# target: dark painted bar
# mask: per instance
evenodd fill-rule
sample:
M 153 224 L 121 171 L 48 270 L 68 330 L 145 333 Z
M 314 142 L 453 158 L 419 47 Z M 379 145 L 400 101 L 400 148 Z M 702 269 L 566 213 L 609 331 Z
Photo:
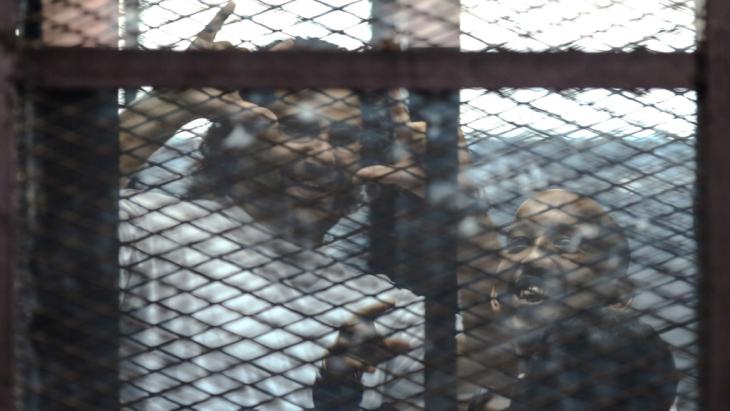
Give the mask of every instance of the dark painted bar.
M 16 238 L 17 221 L 16 216 L 17 208 L 16 175 L 17 177 L 16 144 L 13 118 L 15 97 L 13 84 L 9 81 L 14 61 L 10 53 L 14 46 L 18 7 L 18 1 L 0 1 L 0 409 L 11 411 L 15 409 L 15 360 L 14 354 L 15 332 L 15 282 L 17 255 Z
M 624 53 L 588 53 L 570 52 L 548 53 L 466 53 L 445 49 L 410 50 L 402 52 L 374 52 L 353 53 L 330 51 L 296 51 L 240 53 L 234 50 L 177 52 L 160 50 L 154 51 L 57 48 L 23 51 L 14 75 L 17 80 L 41 86 L 63 89 L 74 88 L 132 87 L 146 85 L 171 87 L 206 86 L 231 87 L 338 87 L 368 89 L 400 87 L 434 90 L 458 89 L 466 87 L 537 87 L 558 88 L 591 87 L 640 88 L 652 87 L 673 88 L 692 88 L 695 84 L 695 61 L 691 54 L 660 54 L 644 52 Z
M 16 229 L 17 225 L 16 212 L 16 178 L 17 174 L 16 157 L 16 148 L 13 118 L 13 109 L 14 95 L 12 86 L 5 76 L 9 62 L 8 57 L 0 48 L 0 409 L 10 411 L 15 409 L 14 397 L 15 363 L 14 359 L 15 323 L 15 305 L 14 290 L 17 256 L 16 239 Z
M 21 85 L 24 100 L 23 111 L 24 128 L 20 137 L 21 172 L 26 178 L 23 184 L 21 262 L 22 284 L 30 289 L 24 296 L 23 344 L 18 347 L 23 353 L 18 376 L 22 384 L 18 407 L 29 411 L 84 410 L 95 411 L 118 409 L 119 310 L 118 305 L 118 243 L 117 234 L 119 190 L 118 105 L 116 88 L 76 89 L 47 89 L 25 82 Z M 115 0 L 105 0 L 94 5 L 108 11 L 92 22 L 82 19 L 85 9 L 78 4 L 31 0 L 26 2 L 28 13 L 23 32 L 23 40 L 49 47 L 76 44 L 82 39 L 90 47 L 116 47 L 117 20 Z M 39 17 L 47 19 L 61 12 L 67 13 L 68 26 L 46 25 Z M 28 70 L 16 64 L 17 69 Z
M 728 216 L 728 205 L 730 201 L 730 160 L 730 68 L 730 53 L 727 46 L 730 42 L 730 2 L 716 0 L 708 0 L 705 40 L 700 48 L 699 61 L 700 134 L 699 145 L 700 194 L 698 209 L 703 274 L 702 283 L 702 300 L 700 316 L 702 320 L 702 363 L 701 380 L 703 408 L 708 411 L 726 411 L 730 402 L 730 329 L 727 318 L 730 308 L 730 260 L 727 256 L 730 245 L 730 220 Z
M 457 177 L 459 170 L 457 152 L 459 121 L 459 91 L 430 92 L 418 91 L 412 93 L 411 105 L 415 117 L 428 122 L 426 155 L 424 160 L 427 186 L 426 199 L 423 210 L 414 221 L 419 228 L 419 240 L 415 245 L 420 252 L 407 268 L 409 279 L 420 278 L 420 293 L 425 296 L 425 411 L 457 410 L 455 320 L 458 308 L 457 301 L 457 235 L 456 230 L 459 220 L 459 211 L 455 202 L 459 192 Z
M 54 92 L 38 90 L 29 94 L 32 104 L 32 113 L 26 113 L 31 125 L 23 136 L 25 148 L 33 156 L 25 162 L 33 169 L 32 178 L 24 185 L 39 195 L 27 203 L 25 213 L 29 232 L 24 247 L 28 254 L 28 283 L 34 287 L 35 302 L 28 327 L 29 346 L 34 360 L 27 372 L 23 409 L 38 411 L 57 410 L 110 410 L 118 408 L 118 276 L 119 272 L 117 231 L 118 211 L 118 142 L 116 90 Z
M 5 0 L 0 2 L 0 47 L 4 46 L 8 48 L 15 42 L 15 31 L 17 23 L 17 17 L 19 2 L 17 1 Z

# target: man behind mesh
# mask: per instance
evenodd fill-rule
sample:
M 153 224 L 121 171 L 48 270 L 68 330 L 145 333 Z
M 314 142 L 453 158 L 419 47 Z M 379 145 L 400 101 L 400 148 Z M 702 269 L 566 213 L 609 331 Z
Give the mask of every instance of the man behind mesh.
M 353 396 L 348 406 L 361 402 L 371 408 L 379 403 L 405 401 L 401 408 L 417 407 L 422 381 L 418 368 L 421 351 L 388 359 L 421 344 L 419 324 L 424 313 L 417 297 L 379 277 L 354 275 L 320 250 L 325 232 L 355 204 L 357 187 L 352 181 L 374 179 L 418 192 L 423 171 L 405 162 L 395 167 L 363 167 L 361 155 L 363 126 L 358 110 L 360 97 L 346 90 L 254 92 L 243 93 L 245 100 L 224 92 L 208 89 L 164 94 L 138 102 L 121 117 L 129 132 L 121 139 L 128 150 L 122 160 L 123 171 L 135 168 L 188 119 L 204 116 L 215 121 L 205 140 L 205 154 L 190 201 L 161 194 L 129 192 L 122 204 L 122 254 L 125 322 L 122 369 L 125 388 L 121 399 L 132 409 L 192 408 L 210 410 L 238 407 L 261 409 L 300 409 L 312 406 L 310 388 L 316 385 L 316 375 L 340 378 L 346 384 L 318 385 L 313 400 L 344 390 Z M 477 359 L 490 333 L 477 330 L 492 314 L 479 312 L 483 315 L 464 315 L 466 333 L 479 334 L 482 343 L 470 346 Z M 492 232 L 472 245 L 470 264 L 480 275 L 489 270 L 473 262 L 497 249 Z M 488 299 L 489 286 L 469 281 L 471 303 L 462 298 L 462 305 L 479 311 Z M 223 13 L 195 41 L 193 46 L 217 48 L 212 39 L 227 15 Z M 377 348 L 352 351 L 336 331 L 357 330 L 363 347 Z M 405 124 L 406 141 L 423 131 L 423 125 Z M 366 384 L 374 388 L 368 395 L 351 382 Z M 272 47 L 297 47 L 296 40 Z M 400 309 L 387 312 L 396 301 Z M 163 125 L 149 125 L 161 117 Z M 371 327 L 377 317 L 380 329 Z
M 384 171 L 378 166 L 365 167 L 362 161 L 364 127 L 358 95 L 341 89 L 252 92 L 239 93 L 212 89 L 156 90 L 134 103 L 121 115 L 122 174 L 127 177 L 187 122 L 204 117 L 215 123 L 206 134 L 202 158 L 191 194 L 181 197 L 158 190 L 123 190 L 120 210 L 122 314 L 121 399 L 125 409 L 142 410 L 173 409 L 225 410 L 230 409 L 295 410 L 312 408 L 343 389 L 351 394 L 342 407 L 373 409 L 385 403 L 396 403 L 400 409 L 418 409 L 423 382 L 421 370 L 423 305 L 420 298 L 381 277 L 350 270 L 328 254 L 323 234 L 355 205 L 360 186 Z M 212 41 L 233 7 L 227 5 L 192 43 L 194 48 L 226 48 L 230 45 Z M 400 139 L 423 137 L 424 126 L 401 120 Z M 411 176 L 423 176 L 406 158 L 397 168 Z M 297 46 L 298 40 L 273 45 L 273 51 Z M 424 147 L 423 138 L 414 142 Z
M 518 360 L 516 371 L 518 379 L 507 394 L 513 401 L 509 410 L 668 410 L 675 396 L 677 381 L 673 359 L 668 345 L 647 325 L 640 322 L 631 307 L 634 286 L 628 277 L 630 248 L 623 230 L 601 205 L 588 197 L 560 189 L 551 189 L 535 193 L 518 208 L 514 220 L 507 228 L 507 239 L 499 266 L 500 277 L 505 280 L 496 302 L 503 315 L 503 332 L 512 341 Z M 487 394 L 475 402 L 471 409 L 477 409 L 490 398 Z

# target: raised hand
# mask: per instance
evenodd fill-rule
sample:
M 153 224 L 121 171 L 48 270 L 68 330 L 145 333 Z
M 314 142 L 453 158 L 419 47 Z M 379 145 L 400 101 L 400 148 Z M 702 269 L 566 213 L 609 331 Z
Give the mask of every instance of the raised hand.
M 196 50 L 211 49 L 216 50 L 234 48 L 234 47 L 230 42 L 224 41 L 215 42 L 215 38 L 222 28 L 224 23 L 233 12 L 235 9 L 235 2 L 231 1 L 221 8 L 211 21 L 196 37 L 191 43 L 189 50 Z M 243 51 L 248 51 L 245 49 L 239 49 Z
M 426 122 L 420 121 L 416 122 L 411 121 L 403 90 L 397 89 L 389 91 L 390 99 L 393 103 L 390 108 L 390 114 L 395 126 L 396 147 L 395 151 L 396 155 L 395 161 L 391 164 L 379 164 L 362 168 L 355 174 L 355 182 L 360 183 L 377 183 L 397 186 L 420 196 L 425 197 L 425 171 L 419 161 L 425 155 L 427 143 L 426 134 L 428 126 Z M 459 148 L 458 157 L 460 168 L 464 168 L 471 163 L 463 134 L 459 131 Z M 460 184 L 464 187 L 470 187 L 469 182 L 463 176 L 459 176 Z
M 411 347 L 409 343 L 399 339 L 383 337 L 376 330 L 374 322 L 377 318 L 394 308 L 395 303 L 391 301 L 385 301 L 370 305 L 357 312 L 354 317 L 340 328 L 338 339 L 330 349 L 330 354 L 326 360 L 326 369 L 331 372 L 337 373 L 341 370 L 357 370 L 361 372 L 374 372 L 377 365 L 405 352 L 409 351 Z
M 241 120 L 247 120 L 253 112 L 254 116 L 262 116 L 271 120 L 277 120 L 271 111 L 242 100 L 237 92 L 232 92 L 211 88 L 187 89 L 179 94 L 179 98 L 189 109 L 199 114 L 212 119 L 222 116 L 234 116 L 238 114 L 244 116 Z M 230 1 L 216 13 L 214 17 L 192 41 L 189 50 L 218 50 L 233 49 L 243 52 L 249 51 L 242 48 L 235 48 L 229 41 L 215 41 L 216 37 L 222 28 L 225 22 L 235 10 L 235 3 Z
M 338 338 L 334 345 L 329 349 L 329 356 L 325 359 L 323 369 L 313 389 L 314 404 L 316 409 L 339 410 L 357 410 L 362 397 L 363 388 L 360 381 L 363 373 L 375 371 L 377 365 L 389 360 L 412 349 L 409 343 L 403 340 L 384 337 L 378 333 L 374 325 L 375 319 L 393 308 L 395 304 L 391 301 L 385 301 L 368 306 L 356 313 L 354 318 L 340 328 Z
M 121 153 L 120 160 L 121 186 L 126 185 L 127 177 L 146 161 L 149 156 L 169 139 L 186 123 L 199 118 L 207 118 L 213 120 L 224 118 L 243 124 L 253 121 L 275 123 L 276 117 L 270 110 L 242 100 L 237 92 L 229 92 L 213 88 L 166 90 L 155 90 L 132 103 L 120 116 L 120 143 Z M 235 7 L 233 1 L 222 7 L 207 26 L 192 40 L 190 49 L 225 49 L 233 47 L 229 42 L 216 42 L 215 38 L 226 20 L 232 13 Z

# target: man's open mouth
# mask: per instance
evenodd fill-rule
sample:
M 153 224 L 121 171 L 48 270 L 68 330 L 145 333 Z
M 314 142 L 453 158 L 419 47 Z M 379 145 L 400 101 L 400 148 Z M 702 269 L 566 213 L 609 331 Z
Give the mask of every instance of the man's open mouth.
M 520 300 L 527 303 L 534 304 L 540 303 L 547 299 L 547 294 L 543 287 L 536 281 L 524 278 L 517 281 L 513 289 L 513 294 Z

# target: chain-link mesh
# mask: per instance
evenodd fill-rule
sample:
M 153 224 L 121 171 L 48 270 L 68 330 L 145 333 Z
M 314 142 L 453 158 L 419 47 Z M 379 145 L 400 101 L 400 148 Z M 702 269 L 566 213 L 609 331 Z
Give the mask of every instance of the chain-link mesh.
M 644 49 L 661 52 L 689 52 L 695 49 L 695 9 L 701 7 L 694 1 L 660 0 L 637 2 L 618 0 L 596 0 L 577 2 L 566 0 L 477 1 L 465 0 L 460 4 L 448 1 L 399 0 L 376 1 L 374 7 L 366 0 L 321 1 L 317 0 L 281 0 L 271 1 L 250 0 L 238 1 L 235 13 L 228 21 L 220 38 L 242 48 L 254 49 L 284 38 L 296 36 L 321 38 L 351 50 L 362 49 L 372 38 L 381 36 L 371 32 L 374 25 L 412 46 L 442 46 L 447 39 L 460 41 L 462 49 L 480 51 L 505 49 L 524 51 L 537 51 L 575 49 L 590 51 L 625 51 Z M 62 46 L 107 44 L 116 37 L 115 26 L 121 29 L 120 40 L 122 47 L 151 49 L 166 48 L 184 49 L 200 28 L 206 24 L 224 2 L 201 2 L 130 0 L 120 1 L 120 8 L 110 2 L 86 2 L 67 0 L 45 8 L 43 13 L 30 6 L 26 7 L 31 23 L 42 24 L 46 39 L 63 37 Z
M 146 89 L 69 93 L 27 89 L 20 122 L 24 229 L 20 277 L 19 396 L 22 409 L 228 410 L 369 409 L 570 410 L 693 410 L 698 408 L 697 279 L 694 211 L 696 94 L 689 90 L 548 89 L 469 89 L 456 92 L 269 89 L 221 90 L 212 88 Z M 39 8 L 27 3 L 26 44 L 188 49 L 353 50 L 439 46 L 478 51 L 579 49 L 589 51 L 694 51 L 694 2 L 554 1 L 429 2 L 425 1 L 239 1 L 235 6 L 197 2 L 129 0 L 118 6 L 109 2 L 61 2 Z

